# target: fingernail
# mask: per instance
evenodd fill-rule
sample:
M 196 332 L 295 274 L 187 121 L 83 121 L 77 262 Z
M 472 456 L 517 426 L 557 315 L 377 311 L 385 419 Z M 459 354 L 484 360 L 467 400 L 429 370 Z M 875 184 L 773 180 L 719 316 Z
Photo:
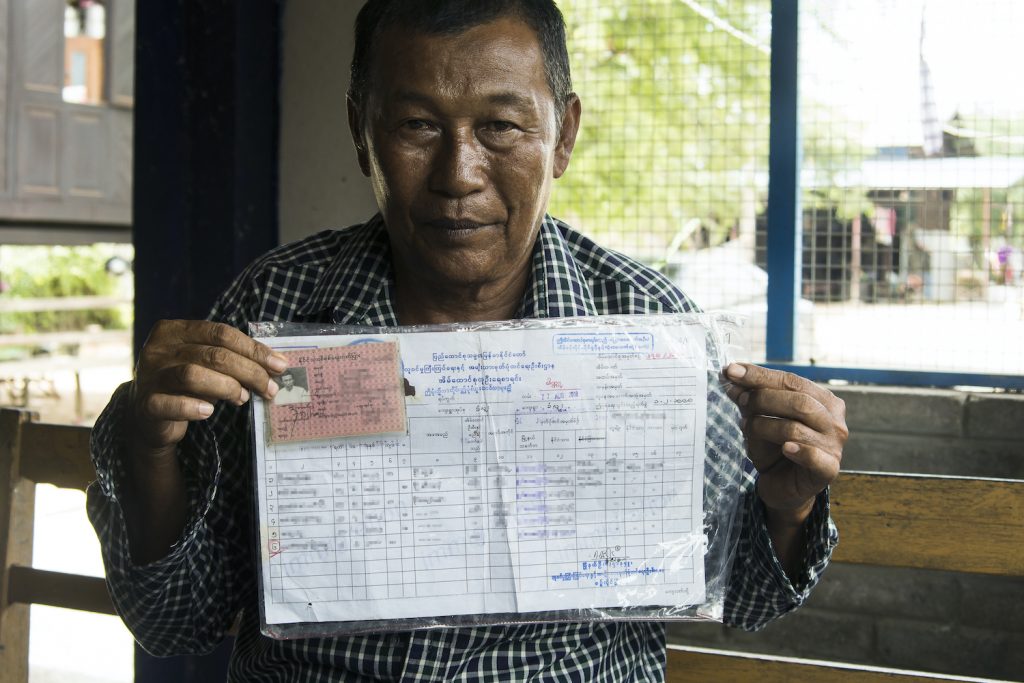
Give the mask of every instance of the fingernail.
M 198 414 L 203 418 L 211 416 L 214 410 L 214 406 L 208 403 L 202 402 L 198 404 L 197 410 Z
M 277 384 L 272 379 L 268 381 L 267 393 L 272 399 L 278 392 L 279 388 Z
M 282 372 L 288 368 L 288 359 L 279 354 L 272 354 L 268 360 L 268 365 L 276 372 Z
M 239 398 L 240 404 L 244 404 L 249 401 L 250 397 L 250 393 L 243 387 L 241 390 Z
M 788 454 L 794 454 L 799 451 L 799 447 L 796 443 L 788 442 L 783 445 L 783 451 Z
M 740 406 L 746 406 L 749 402 L 750 394 L 749 392 L 745 392 L 739 396 L 738 402 Z
M 740 379 L 744 377 L 747 371 L 745 367 L 739 364 L 733 363 L 728 366 L 726 372 L 728 376 L 734 379 Z

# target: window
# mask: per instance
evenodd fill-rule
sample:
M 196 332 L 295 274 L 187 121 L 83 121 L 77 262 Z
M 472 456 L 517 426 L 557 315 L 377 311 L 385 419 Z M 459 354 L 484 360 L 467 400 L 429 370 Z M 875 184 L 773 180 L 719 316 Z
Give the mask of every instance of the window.
M 106 35 L 106 6 L 98 0 L 68 0 L 64 17 L 65 57 L 63 99 L 68 102 L 84 104 L 99 104 L 103 101 L 104 83 L 104 42 Z
M 1024 93 L 1013 79 L 1018 41 L 1012 31 L 1024 23 L 1024 7 L 1012 0 L 980 0 L 970 5 L 898 0 L 803 0 L 789 22 L 799 29 L 799 69 L 777 77 L 782 88 L 798 74 L 801 171 L 792 177 L 770 176 L 769 131 L 796 128 L 795 116 L 770 111 L 773 11 L 771 0 L 561 0 L 569 28 L 575 86 L 585 109 L 581 137 L 568 175 L 556 185 L 551 211 L 601 242 L 657 266 L 704 308 L 736 310 L 748 315 L 748 348 L 754 361 L 784 361 L 815 378 L 905 383 L 1016 386 L 1024 383 L 1024 278 Z M 769 241 L 769 181 L 800 196 L 800 221 L 774 218 Z M 770 244 L 791 229 L 800 258 L 794 270 L 768 272 Z M 769 280 L 796 280 L 796 296 L 786 301 L 769 294 Z M 796 342 L 768 330 L 789 311 L 795 312 Z M 782 341 L 783 353 L 766 354 L 769 338 Z M 796 145 L 774 153 L 795 157 Z
M 804 209 L 802 295 L 813 301 L 813 346 L 807 361 L 829 366 L 1024 376 L 1024 282 L 1021 278 L 1024 235 L 1024 91 L 1010 82 L 1019 58 L 1017 28 L 1024 23 L 1024 7 L 1011 0 L 979 0 L 970 4 L 881 0 L 810 0 L 801 3 L 800 28 L 801 123 L 805 141 L 801 194 Z
M 575 88 L 584 104 L 581 134 L 568 174 L 556 184 L 551 212 L 602 243 L 658 267 L 705 310 L 731 309 L 749 315 L 748 341 L 754 360 L 764 360 L 768 275 L 755 258 L 757 225 L 766 207 L 769 147 L 771 4 L 769 0 L 635 0 L 611 3 L 592 0 L 562 0 L 559 5 L 567 19 Z

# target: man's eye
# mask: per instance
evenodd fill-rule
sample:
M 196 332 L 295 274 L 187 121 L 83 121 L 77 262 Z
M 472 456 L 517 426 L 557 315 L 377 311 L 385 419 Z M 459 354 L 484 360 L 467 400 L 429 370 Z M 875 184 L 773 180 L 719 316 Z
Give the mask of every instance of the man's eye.
M 504 133 L 513 131 L 516 127 L 513 123 L 506 121 L 493 121 L 486 125 L 489 131 L 497 133 Z
M 414 120 L 409 120 L 404 123 L 404 127 L 409 130 L 418 131 L 425 130 L 430 127 L 427 122 L 423 120 L 413 119 Z

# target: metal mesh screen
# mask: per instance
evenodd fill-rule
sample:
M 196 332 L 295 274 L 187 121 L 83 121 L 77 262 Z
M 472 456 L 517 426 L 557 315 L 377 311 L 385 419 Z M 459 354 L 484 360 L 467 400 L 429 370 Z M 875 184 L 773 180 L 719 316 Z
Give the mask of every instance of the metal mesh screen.
M 659 267 L 704 308 L 742 310 L 751 316 L 751 345 L 763 359 L 767 274 L 755 264 L 755 226 L 764 209 L 767 183 L 771 14 L 769 0 L 561 0 L 558 4 L 566 17 L 575 88 L 584 105 L 581 133 L 568 174 L 556 184 L 551 212 L 606 245 Z
M 971 4 L 918 0 L 803 0 L 800 12 L 802 264 L 797 362 L 831 366 L 1024 375 L 1024 93 L 1017 71 L 1024 5 L 1013 0 L 979 0 Z M 766 219 L 771 15 L 770 0 L 561 0 L 568 25 L 575 84 L 584 106 L 583 128 L 569 173 L 556 187 L 551 211 L 601 242 L 659 267 L 704 308 L 738 310 L 750 315 L 750 342 L 755 360 L 763 360 L 766 315 Z
M 800 4 L 801 125 L 804 134 L 802 294 L 807 304 L 813 335 L 806 359 L 823 365 L 911 370 L 1024 374 L 1024 329 L 1021 269 L 1024 244 L 1024 89 L 1018 74 L 1024 5 L 1014 0 L 980 0 L 970 3 L 911 0 L 808 0 Z

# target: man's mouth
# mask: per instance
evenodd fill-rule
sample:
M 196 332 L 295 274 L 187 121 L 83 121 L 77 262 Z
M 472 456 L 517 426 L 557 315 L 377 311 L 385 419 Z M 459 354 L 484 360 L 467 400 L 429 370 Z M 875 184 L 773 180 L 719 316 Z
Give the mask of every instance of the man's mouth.
M 441 218 L 432 220 L 426 223 L 429 227 L 455 235 L 465 235 L 481 229 L 495 225 L 494 223 L 489 223 L 466 219 Z

